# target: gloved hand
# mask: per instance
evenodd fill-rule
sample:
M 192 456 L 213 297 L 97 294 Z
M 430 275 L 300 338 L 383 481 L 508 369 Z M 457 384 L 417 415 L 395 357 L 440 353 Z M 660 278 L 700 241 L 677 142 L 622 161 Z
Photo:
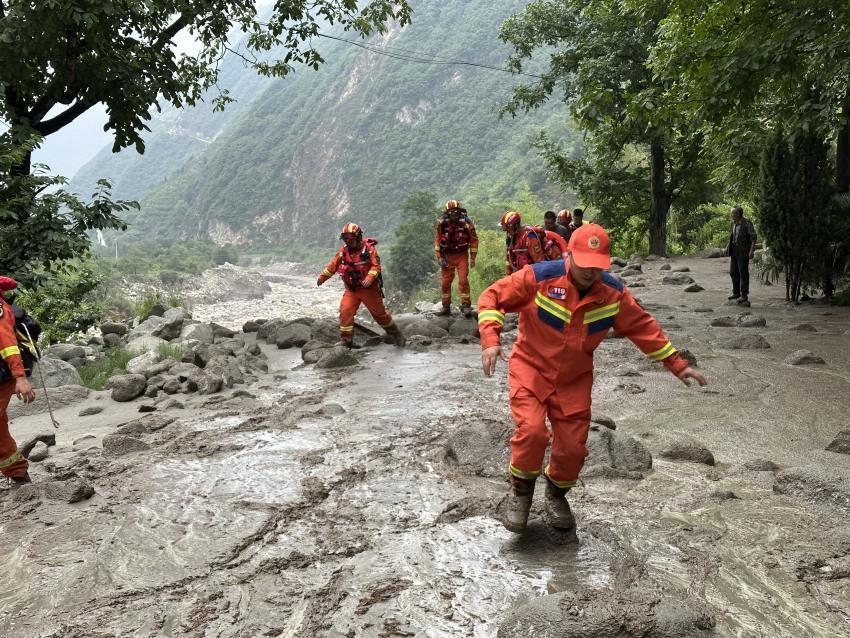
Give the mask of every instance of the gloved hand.
M 441 268 L 447 268 L 448 266 L 448 261 L 445 257 L 441 257 L 439 261 Z
M 320 276 L 317 280 L 317 286 L 321 286 L 324 283 L 325 279 L 324 279 L 321 277 Z
M 361 283 L 361 287 L 367 288 L 371 286 L 373 282 L 372 278 L 367 277 L 366 278 L 365 277 Z

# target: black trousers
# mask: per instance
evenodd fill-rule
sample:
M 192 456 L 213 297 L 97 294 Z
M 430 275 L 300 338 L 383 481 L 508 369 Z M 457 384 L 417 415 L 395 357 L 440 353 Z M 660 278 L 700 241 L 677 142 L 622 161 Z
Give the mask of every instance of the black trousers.
M 732 280 L 733 294 L 742 297 L 747 297 L 749 293 L 749 252 L 742 248 L 733 246 L 730 251 L 730 276 Z

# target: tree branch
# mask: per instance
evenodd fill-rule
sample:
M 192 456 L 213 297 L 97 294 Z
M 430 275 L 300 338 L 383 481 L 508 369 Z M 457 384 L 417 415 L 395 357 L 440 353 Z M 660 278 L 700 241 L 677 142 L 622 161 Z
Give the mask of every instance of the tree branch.
M 78 99 L 74 104 L 64 111 L 51 119 L 41 122 L 33 124 L 33 128 L 41 135 L 45 137 L 59 130 L 87 111 L 95 103 L 88 103 Z
M 153 48 L 158 49 L 162 47 L 181 31 L 189 25 L 189 19 L 186 14 L 181 14 L 179 18 L 178 18 L 162 32 L 157 40 L 153 43 Z

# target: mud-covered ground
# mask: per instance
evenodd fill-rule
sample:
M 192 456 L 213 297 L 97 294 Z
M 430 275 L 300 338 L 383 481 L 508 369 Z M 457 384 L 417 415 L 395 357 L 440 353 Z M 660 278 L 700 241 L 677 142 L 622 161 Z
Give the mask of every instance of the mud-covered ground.
M 821 305 L 785 306 L 780 288 L 753 285 L 751 314 L 766 319 L 763 327 L 711 327 L 719 317 L 736 317 L 743 309 L 727 305 L 727 260 L 677 259 L 706 290 L 693 293 L 662 283 L 661 261 L 645 263 L 635 294 L 666 328 L 675 345 L 692 352 L 711 385 L 688 389 L 623 339 L 607 338 L 598 352 L 593 417 L 616 424 L 616 435 L 640 441 L 653 455 L 650 472 L 591 471 L 570 496 L 579 525 L 576 535 L 548 531 L 536 502 L 528 532 L 517 537 L 498 523 L 510 431 L 504 366 L 491 380 L 482 376 L 478 345 L 449 342 L 413 349 L 383 345 L 358 351 L 359 366 L 325 371 L 302 365 L 300 350 L 261 345 L 271 368 L 258 382 L 214 397 L 188 397 L 184 407 L 138 415 L 139 401 L 120 405 L 101 392 L 56 412 L 62 426 L 46 460 L 32 465 L 33 485 L 0 493 L 0 554 L 5 576 L 0 598 L 0 634 L 11 637 L 200 636 L 354 637 L 639 636 L 846 637 L 850 632 L 850 456 L 824 450 L 850 420 L 850 311 Z M 294 274 L 273 282 L 273 300 L 283 315 L 332 314 L 340 290 Z M 234 324 L 268 314 L 244 305 L 195 308 L 196 314 Z M 115 456 L 100 448 L 103 435 L 127 431 L 150 448 Z M 714 465 L 666 457 L 661 453 L 686 441 L 713 453 Z M 51 427 L 45 414 L 18 418 L 11 427 L 19 441 Z M 803 348 L 825 359 L 825 364 L 788 365 L 785 356 Z M 771 347 L 738 350 L 732 340 L 760 334 Z M 95 494 L 72 503 L 67 491 L 88 483 Z M 99 414 L 81 418 L 80 409 L 94 404 L 106 408 Z M 682 621 L 679 603 L 697 615 Z

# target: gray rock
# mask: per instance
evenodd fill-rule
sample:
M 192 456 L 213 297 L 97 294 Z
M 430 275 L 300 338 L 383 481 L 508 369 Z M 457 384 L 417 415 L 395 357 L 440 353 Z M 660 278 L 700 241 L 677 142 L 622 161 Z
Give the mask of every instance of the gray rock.
M 236 336 L 237 332 L 231 329 L 221 325 L 214 323 L 209 323 L 212 330 L 214 339 L 225 338 L 232 338 Z
M 838 432 L 835 438 L 826 448 L 827 451 L 850 455 L 850 429 L 846 429 Z
M 115 333 L 108 333 L 103 335 L 104 346 L 108 348 L 111 347 L 115 347 L 123 343 L 122 336 Z
M 305 352 L 302 349 L 302 360 L 307 364 L 316 364 L 321 358 L 327 354 L 329 350 L 333 350 L 334 346 L 327 344 L 323 344 L 323 346 L 319 348 L 314 348 Z
M 100 329 L 102 335 L 110 334 L 125 335 L 128 333 L 129 329 L 126 324 L 118 322 L 110 322 L 108 321 L 101 324 Z
M 725 341 L 721 346 L 728 349 L 766 349 L 771 347 L 768 341 L 763 336 L 755 334 L 749 334 L 745 335 L 740 335 L 730 340 Z
M 605 468 L 621 471 L 625 477 L 640 478 L 642 473 L 652 468 L 652 456 L 648 449 L 635 438 L 606 428 L 597 431 L 593 430 L 589 433 L 587 445 L 588 450 L 587 469 L 581 474 L 588 477 L 606 473 Z
M 672 267 L 672 272 L 690 272 L 690 268 L 687 266 L 682 265 L 678 266 Z
M 72 445 L 72 450 L 77 451 L 90 449 L 98 447 L 96 435 L 86 434 L 73 440 Z
M 667 263 L 661 265 L 659 269 L 661 271 L 670 271 L 672 268 L 671 264 Z
M 605 427 L 612 430 L 616 430 L 616 425 L 615 421 L 611 417 L 601 413 L 598 413 L 594 411 L 591 417 L 591 422 L 596 423 Z
M 744 463 L 743 467 L 750 471 L 767 471 L 774 472 L 780 468 L 776 463 L 766 459 L 753 459 Z
M 290 322 L 289 321 L 281 318 L 276 318 L 262 324 L 258 327 L 257 334 L 257 339 L 267 341 L 271 338 L 272 339 L 278 328 Z
M 197 392 L 202 395 L 209 394 L 213 394 L 221 391 L 224 385 L 224 380 L 219 374 L 208 374 L 200 370 L 186 378 L 186 387 L 191 392 Z
M 794 496 L 810 501 L 834 504 L 844 507 L 850 506 L 850 470 L 842 468 L 822 466 L 804 466 L 785 469 L 776 474 L 774 485 L 774 492 Z
M 146 315 L 140 318 L 142 322 L 143 322 L 152 317 L 162 318 L 168 308 L 161 303 L 156 303 L 152 306 L 151 306 Z
M 185 321 L 191 318 L 188 312 L 181 308 L 170 308 L 163 317 L 164 321 L 151 332 L 154 337 L 159 337 L 167 341 L 171 341 L 180 337 Z
M 234 357 L 215 357 L 209 361 L 204 369 L 205 374 L 210 375 L 217 375 L 221 378 L 225 387 L 230 388 L 234 385 L 244 383 L 244 376 Z
M 41 385 L 41 378 L 43 374 L 45 384 L 50 388 L 68 385 L 82 385 L 82 381 L 79 373 L 75 367 L 68 363 L 60 359 L 44 356 L 35 366 L 41 370 L 36 369 L 33 373 L 34 377 L 38 380 L 38 385 Z
M 177 364 L 169 369 L 169 375 L 178 378 L 181 382 L 187 380 L 192 375 L 198 373 L 201 369 L 200 367 L 192 363 L 180 362 L 182 363 Z
M 708 249 L 705 249 L 698 254 L 703 258 L 721 258 L 725 256 L 725 251 L 720 248 L 712 248 Z
M 293 347 L 300 347 L 307 343 L 311 338 L 312 332 L 310 327 L 299 323 L 290 323 L 279 328 L 275 334 L 274 341 L 279 349 L 283 349 Z
M 116 401 L 121 402 L 126 402 L 131 401 L 142 394 L 146 390 L 147 381 L 143 374 L 125 374 L 109 377 L 105 385 L 105 389 L 112 389 L 111 398 Z
M 67 362 L 69 364 L 73 367 L 78 370 L 88 361 L 84 358 L 74 357 L 75 358 L 68 359 Z
M 67 361 L 74 358 L 85 358 L 85 350 L 82 346 L 65 343 L 59 343 L 51 346 L 45 351 L 45 356 L 60 359 L 64 361 Z
M 144 334 L 132 338 L 126 345 L 128 350 L 139 354 L 149 351 L 154 351 L 168 343 L 166 340 L 148 334 Z
M 636 265 L 631 265 L 622 270 L 618 273 L 621 278 L 625 278 L 634 276 L 642 274 L 642 270 L 640 266 Z
M 789 327 L 789 330 L 794 331 L 813 332 L 817 332 L 817 328 L 811 324 L 805 323 L 797 324 Z
M 41 443 L 47 446 L 56 446 L 56 434 L 54 430 L 53 432 L 43 432 L 36 435 L 18 446 L 18 450 L 22 456 L 29 458 L 31 451 L 40 443 Z
M 178 393 L 181 389 L 182 382 L 176 377 L 170 377 L 165 380 L 160 388 L 164 393 L 171 395 Z
M 30 452 L 27 456 L 27 459 L 32 462 L 38 462 L 42 461 L 47 458 L 49 452 L 49 448 L 45 443 L 38 441 Z
M 44 484 L 42 488 L 44 493 L 47 498 L 71 504 L 85 500 L 93 496 L 95 492 L 94 488 L 89 482 L 81 478 L 77 477 L 66 481 L 50 481 Z
M 662 284 L 673 285 L 684 285 L 696 283 L 694 279 L 685 273 L 673 273 L 664 276 L 662 280 Z
M 111 458 L 116 458 L 124 455 L 130 453 L 149 450 L 151 446 L 140 440 L 124 434 L 109 434 L 104 436 L 102 441 L 104 457 Z
M 419 318 L 410 322 L 405 326 L 402 329 L 406 337 L 409 338 L 416 335 L 426 337 L 433 339 L 438 338 L 444 338 L 448 336 L 448 331 L 439 325 L 434 321 L 430 321 L 424 318 Z
M 326 369 L 356 365 L 358 362 L 357 358 L 352 355 L 347 348 L 340 346 L 327 350 L 323 355 L 316 363 L 316 368 Z
M 146 378 L 150 379 L 171 370 L 177 363 L 173 358 L 168 357 L 144 369 L 142 373 Z
M 180 334 L 180 339 L 193 340 L 208 344 L 212 344 L 214 341 L 214 335 L 212 325 L 200 323 L 198 324 L 193 324 L 183 327 Z
M 50 406 L 54 412 L 59 408 L 81 402 L 89 396 L 90 392 L 89 388 L 77 385 L 67 385 L 58 387 L 49 390 Z M 39 392 L 36 387 L 36 399 L 31 403 L 25 404 L 16 400 L 7 407 L 7 413 L 10 419 L 44 413 L 48 411 L 47 402 L 44 391 Z
M 723 316 L 721 317 L 716 317 L 712 319 L 709 325 L 713 327 L 737 327 L 737 321 L 735 318 L 727 316 Z
M 140 323 L 129 332 L 128 339 L 131 340 L 145 336 L 151 336 L 154 331 L 166 322 L 163 316 L 151 315 Z
M 258 332 L 259 328 L 263 323 L 256 320 L 249 320 L 243 324 L 242 328 L 242 332 L 246 334 L 250 333 L 254 333 Z
M 715 460 L 712 453 L 706 447 L 700 443 L 691 441 L 680 441 L 672 444 L 660 452 L 660 456 L 672 460 L 681 460 L 699 463 L 711 466 L 715 466 Z
M 742 314 L 737 317 L 737 325 L 740 327 L 765 327 L 767 323 L 764 317 L 753 315 L 746 313 L 747 314 Z
M 825 364 L 825 360 L 820 357 L 805 349 L 801 349 L 793 352 L 786 356 L 784 360 L 784 364 L 793 365 L 820 364 Z
M 621 267 L 625 267 L 628 263 L 627 260 L 617 256 L 612 256 L 611 259 L 611 263 Z
M 171 398 L 167 400 L 162 403 L 160 407 L 164 410 L 169 409 L 185 409 L 184 403 L 176 399 Z
M 155 364 L 159 363 L 164 358 L 158 351 L 148 351 L 129 360 L 126 365 L 127 372 L 131 374 L 144 374 L 146 370 Z
M 458 318 L 457 320 L 452 322 L 447 333 L 451 336 L 469 336 L 476 335 L 477 331 L 477 321 L 472 319 Z
M 635 377 L 642 376 L 638 370 L 631 366 L 619 366 L 614 372 L 614 376 L 629 377 Z
M 102 412 L 105 409 L 101 406 L 87 406 L 79 411 L 78 416 L 82 417 L 85 416 L 90 416 L 98 414 Z
M 691 293 L 700 292 L 704 290 L 704 288 L 698 284 L 694 283 L 684 288 L 684 292 Z
M 158 414 L 139 418 L 117 425 L 118 433 L 129 436 L 154 432 L 162 429 L 176 420 L 175 417 L 171 417 Z

